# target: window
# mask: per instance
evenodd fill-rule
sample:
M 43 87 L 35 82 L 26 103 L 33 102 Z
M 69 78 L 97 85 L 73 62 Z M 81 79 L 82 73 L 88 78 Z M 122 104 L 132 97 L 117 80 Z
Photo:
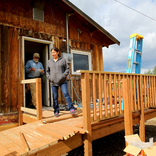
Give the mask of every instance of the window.
M 44 22 L 44 10 L 39 9 L 37 8 L 33 8 L 33 19 L 39 21 Z
M 72 74 L 77 74 L 76 71 L 77 70 L 91 70 L 91 53 L 87 52 L 78 51 L 72 50 L 71 52 L 73 60 L 72 58 Z

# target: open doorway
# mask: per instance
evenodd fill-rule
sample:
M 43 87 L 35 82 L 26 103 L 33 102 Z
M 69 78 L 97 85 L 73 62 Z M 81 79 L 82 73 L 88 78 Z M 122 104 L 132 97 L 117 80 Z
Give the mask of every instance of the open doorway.
M 32 60 L 33 59 L 33 55 L 35 52 L 39 53 L 40 57 L 39 61 L 43 64 L 45 74 L 42 76 L 42 105 L 44 106 L 48 106 L 48 107 L 52 105 L 51 102 L 50 98 L 51 96 L 49 82 L 46 78 L 46 70 L 47 62 L 50 57 L 50 52 L 49 54 L 51 47 L 52 49 L 52 42 L 48 41 L 47 41 L 36 39 L 31 38 L 27 37 L 23 37 L 23 67 L 26 67 L 25 66 L 28 60 Z M 25 88 L 24 86 L 24 106 L 26 107 L 28 104 L 30 99 L 30 95 L 26 95 Z M 27 76 L 25 72 L 25 68 L 24 68 L 23 69 L 23 78 L 26 79 L 27 79 Z

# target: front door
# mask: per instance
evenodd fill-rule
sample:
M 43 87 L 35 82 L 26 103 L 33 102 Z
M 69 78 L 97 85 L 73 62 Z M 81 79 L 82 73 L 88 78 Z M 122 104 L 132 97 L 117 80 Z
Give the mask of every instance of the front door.
M 43 65 L 45 74 L 42 76 L 42 105 L 45 106 L 50 106 L 51 104 L 50 92 L 49 87 L 50 89 L 49 82 L 46 77 L 46 70 L 47 62 L 49 58 L 50 54 L 49 53 L 52 46 L 52 42 L 48 41 L 41 40 L 25 37 L 24 36 L 23 43 L 23 47 L 24 45 L 23 52 L 23 71 L 23 78 L 26 79 L 25 66 L 28 60 L 34 59 L 33 58 L 33 54 L 36 52 L 40 54 L 40 58 L 39 60 Z M 25 98 L 25 86 L 24 88 L 24 105 L 26 108 L 26 100 L 28 100 L 26 96 Z

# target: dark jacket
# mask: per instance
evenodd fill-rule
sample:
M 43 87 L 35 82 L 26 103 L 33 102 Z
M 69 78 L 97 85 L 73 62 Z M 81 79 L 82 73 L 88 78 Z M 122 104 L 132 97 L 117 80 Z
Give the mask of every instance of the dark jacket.
M 52 86 L 60 86 L 61 84 L 66 82 L 66 77 L 69 73 L 69 65 L 67 63 L 66 59 L 62 57 L 59 57 L 57 61 L 55 62 L 53 58 L 49 60 L 48 60 L 46 72 L 47 80 L 48 78 Z

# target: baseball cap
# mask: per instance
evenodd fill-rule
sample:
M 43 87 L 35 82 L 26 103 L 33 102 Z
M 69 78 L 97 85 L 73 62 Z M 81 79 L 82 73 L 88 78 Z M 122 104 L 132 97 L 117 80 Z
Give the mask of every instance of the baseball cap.
M 40 58 L 40 57 L 39 53 L 35 53 L 34 52 L 33 57 L 37 57 Z

